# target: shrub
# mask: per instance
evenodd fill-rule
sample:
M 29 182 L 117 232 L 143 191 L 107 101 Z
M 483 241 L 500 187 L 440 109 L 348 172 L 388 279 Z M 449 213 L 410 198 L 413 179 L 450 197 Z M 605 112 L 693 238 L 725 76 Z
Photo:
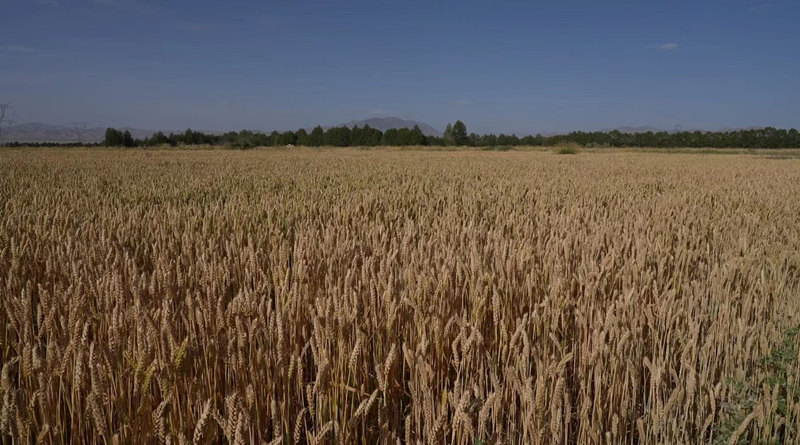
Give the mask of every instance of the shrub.
M 571 155 L 578 154 L 581 148 L 577 144 L 573 143 L 568 143 L 566 144 L 562 144 L 557 147 L 556 153 L 560 155 L 564 155 L 568 154 Z

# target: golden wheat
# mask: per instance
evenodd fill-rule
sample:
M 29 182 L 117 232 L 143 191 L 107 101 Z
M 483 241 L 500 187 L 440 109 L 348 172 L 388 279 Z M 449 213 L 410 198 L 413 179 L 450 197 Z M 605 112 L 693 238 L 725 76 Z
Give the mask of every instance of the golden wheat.
M 205 151 L 0 150 L 0 400 L 0 436 L 3 443 L 204 443 L 604 443 L 635 444 L 800 442 L 800 352 L 797 347 L 800 301 L 800 161 L 744 155 L 592 153 L 566 158 L 543 152 L 427 152 L 299 149 L 243 152 Z

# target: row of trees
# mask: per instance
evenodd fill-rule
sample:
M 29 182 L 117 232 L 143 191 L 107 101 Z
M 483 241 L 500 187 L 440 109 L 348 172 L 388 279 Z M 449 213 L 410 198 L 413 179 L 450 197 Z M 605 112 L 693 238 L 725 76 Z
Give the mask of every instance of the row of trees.
M 542 141 L 546 145 L 556 145 L 563 142 L 570 142 L 591 147 L 659 147 L 670 148 L 674 147 L 747 148 L 800 148 L 800 132 L 796 129 L 778 129 L 771 127 L 766 128 L 716 132 L 702 132 L 702 131 L 623 133 L 616 130 L 608 132 L 577 132 L 545 138 L 538 137 L 534 138 L 535 145 Z M 525 143 L 524 138 L 520 142 Z
M 146 139 L 134 139 L 129 132 L 110 128 L 106 132 L 104 145 L 126 147 L 146 146 L 217 145 L 235 148 L 247 148 L 259 146 L 285 146 L 292 145 L 316 147 L 321 146 L 415 146 L 419 145 L 440 146 L 506 147 L 517 146 L 551 146 L 568 143 L 573 143 L 588 147 L 698 147 L 725 148 L 729 147 L 752 148 L 800 148 L 800 132 L 795 129 L 766 128 L 720 132 L 659 132 L 625 133 L 616 130 L 607 132 L 572 132 L 568 134 L 547 136 L 540 135 L 519 137 L 515 135 L 467 133 L 466 125 L 460 121 L 448 125 L 441 137 L 427 136 L 416 126 L 412 129 L 404 128 L 382 131 L 369 127 L 335 127 L 325 130 L 319 125 L 309 132 L 303 129 L 295 131 L 264 133 L 245 130 L 220 134 L 208 134 L 188 129 L 184 132 L 166 134 L 158 132 Z
M 572 132 L 567 134 L 546 136 L 540 135 L 519 137 L 515 135 L 495 134 L 482 135 L 470 134 L 467 138 L 467 142 L 459 145 L 482 147 L 525 146 L 554 146 L 562 144 L 572 143 L 587 147 L 648 147 L 671 148 L 679 147 L 702 148 L 800 148 L 800 132 L 795 129 L 779 129 L 768 127 L 767 128 L 718 132 L 703 132 L 699 131 L 685 132 L 657 132 L 623 133 L 617 130 L 605 132 Z
M 126 147 L 132 147 L 136 146 L 142 142 L 134 139 L 131 134 L 128 130 L 123 131 L 112 128 L 108 128 L 105 133 L 104 145 L 108 146 L 117 147 L 117 146 Z
M 168 145 L 172 146 L 191 145 L 219 145 L 234 148 L 249 148 L 259 146 L 287 146 L 292 145 L 318 147 L 323 146 L 345 147 L 350 146 L 367 146 L 456 145 L 455 139 L 438 138 L 425 135 L 417 125 L 413 128 L 388 129 L 384 132 L 366 125 L 362 127 L 333 127 L 325 130 L 319 125 L 309 132 L 304 129 L 293 131 L 264 133 L 245 130 L 220 134 L 209 134 L 189 129 L 182 133 L 165 134 L 160 131 L 145 139 L 134 139 L 129 132 L 111 128 L 107 128 L 103 145 L 115 147 L 144 147 Z M 461 124 L 465 131 L 465 125 Z

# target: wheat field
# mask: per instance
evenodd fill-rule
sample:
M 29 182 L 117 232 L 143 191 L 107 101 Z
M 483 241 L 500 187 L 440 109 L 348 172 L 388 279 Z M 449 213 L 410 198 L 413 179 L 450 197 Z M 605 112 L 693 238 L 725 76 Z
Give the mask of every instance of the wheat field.
M 741 154 L 589 153 L 563 157 L 551 152 L 437 152 L 381 150 L 130 151 L 124 150 L 0 150 L 0 360 L 2 367 L 0 435 L 3 443 L 154 443 L 557 444 L 798 443 L 800 439 L 800 374 L 798 370 L 800 303 L 800 161 Z

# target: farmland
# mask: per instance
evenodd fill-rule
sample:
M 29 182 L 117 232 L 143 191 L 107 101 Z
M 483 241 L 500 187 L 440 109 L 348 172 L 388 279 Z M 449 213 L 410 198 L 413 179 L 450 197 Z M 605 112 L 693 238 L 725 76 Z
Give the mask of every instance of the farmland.
M 0 442 L 26 443 L 345 443 L 550 444 L 797 443 L 800 439 L 800 336 L 800 158 L 775 159 L 757 154 L 590 152 L 562 156 L 550 151 L 517 152 L 314 149 L 232 151 L 210 150 L 6 150 L 0 151 L 0 358 L 2 364 Z

